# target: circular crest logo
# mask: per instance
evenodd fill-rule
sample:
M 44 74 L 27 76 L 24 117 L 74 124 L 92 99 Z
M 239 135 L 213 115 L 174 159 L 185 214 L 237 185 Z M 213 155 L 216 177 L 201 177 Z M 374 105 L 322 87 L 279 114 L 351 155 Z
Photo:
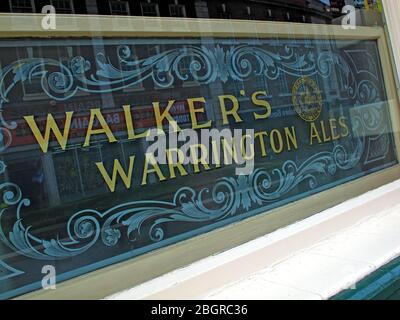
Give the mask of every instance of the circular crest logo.
M 312 122 L 318 119 L 322 111 L 322 95 L 317 83 L 312 79 L 308 77 L 302 77 L 297 80 L 293 86 L 292 91 L 292 102 L 297 113 L 303 120 L 308 122 Z

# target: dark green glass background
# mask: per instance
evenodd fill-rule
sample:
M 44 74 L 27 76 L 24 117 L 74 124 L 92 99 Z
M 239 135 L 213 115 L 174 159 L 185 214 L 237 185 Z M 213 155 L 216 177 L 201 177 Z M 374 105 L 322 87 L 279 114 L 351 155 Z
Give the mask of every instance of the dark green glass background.
M 328 189 L 397 164 L 386 94 L 376 41 L 239 39 L 148 39 L 10 40 L 1 42 L 0 53 L 2 68 L 2 104 L 4 121 L 1 160 L 4 165 L 1 188 L 3 196 L 0 226 L 0 297 L 6 298 L 39 288 L 44 265 L 55 265 L 59 281 L 115 263 L 251 216 Z M 181 107 L 174 115 L 182 128 L 191 128 L 186 98 L 205 97 L 207 102 L 203 121 L 212 120 L 215 128 L 252 129 L 256 132 L 294 126 L 298 135 L 299 149 L 261 157 L 261 149 L 256 147 L 255 171 L 249 176 L 235 176 L 235 166 L 228 166 L 161 182 L 153 177 L 145 188 L 140 186 L 144 154 L 147 146 L 143 139 L 131 141 L 127 139 L 122 106 L 131 105 L 135 121 L 141 124 L 143 130 L 152 126 L 152 102 L 158 101 L 163 105 L 173 98 Z M 337 141 L 309 146 L 309 124 L 297 115 L 292 104 L 292 86 L 300 77 L 309 77 L 318 84 L 322 94 L 322 113 L 318 121 L 347 117 L 351 135 Z M 27 115 L 34 115 L 38 119 L 50 113 L 61 121 L 67 111 L 74 111 L 76 119 L 66 152 L 54 142 L 47 153 L 43 154 L 23 119 Z M 127 191 L 119 180 L 116 193 L 110 193 L 94 163 L 102 161 L 110 172 L 114 159 L 119 159 L 126 168 L 130 155 L 136 155 L 133 187 Z M 100 107 L 119 141 L 110 145 L 103 135 L 94 139 L 90 148 L 82 148 L 89 110 Z M 217 96 L 229 93 L 240 98 L 240 116 L 244 122 L 222 126 Z M 265 91 L 273 112 L 269 119 L 254 121 L 254 108 L 248 96 L 241 96 L 241 89 L 246 92 Z M 163 171 L 168 178 L 168 167 L 162 166 Z

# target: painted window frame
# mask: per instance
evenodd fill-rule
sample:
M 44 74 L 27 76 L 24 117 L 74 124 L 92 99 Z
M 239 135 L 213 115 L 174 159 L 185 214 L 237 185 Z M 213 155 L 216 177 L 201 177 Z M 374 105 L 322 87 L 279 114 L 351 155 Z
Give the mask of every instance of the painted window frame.
M 110 13 L 112 15 L 119 15 L 130 16 L 131 14 L 130 9 L 129 2 L 125 0 L 119 1 L 121 0 L 110 0 L 109 2 L 108 0 Z M 117 13 L 113 12 L 112 5 L 113 4 L 117 4 L 115 3 L 125 4 L 126 12 L 126 14 Z
M 13 13 L 17 13 L 15 14 L 21 13 L 17 11 L 13 11 L 13 6 L 12 1 L 14 0 L 9 0 L 10 11 Z M 32 11 L 32 13 L 35 12 L 36 8 L 35 5 L 34 0 L 30 0 Z
M 315 214 L 342 202 L 400 178 L 400 165 L 395 166 L 311 196 L 245 220 L 148 253 L 133 259 L 110 266 L 64 282 L 59 284 L 56 292 L 38 291 L 18 297 L 18 299 L 63 299 L 76 298 L 78 292 L 80 298 L 101 298 L 134 286 L 205 257 L 236 246 Z M 194 19 L 193 18 L 123 17 L 79 16 L 59 15 L 57 30 L 49 30 L 45 35 L 56 37 L 87 37 L 102 36 L 106 38 L 117 38 L 132 37 L 140 38 L 155 37 L 181 37 L 189 35 L 193 37 L 210 37 L 221 38 L 232 37 L 244 39 L 254 37 L 255 33 L 260 38 L 277 37 L 288 39 L 310 37 L 324 39 L 351 40 L 376 40 L 378 46 L 394 134 L 397 156 L 400 160 L 400 123 L 399 100 L 395 84 L 393 62 L 390 52 L 389 40 L 384 29 L 380 27 L 357 27 L 357 30 L 344 30 L 341 26 L 261 21 Z M 42 36 L 41 15 L 9 15 L 0 17 L 0 38 Z M 17 30 L 9 30 L 11 19 L 20 26 Z M 186 255 L 189 250 L 192 255 Z M 133 272 L 138 276 L 132 277 Z M 205 30 L 204 25 L 208 26 Z
M 71 11 L 72 12 L 66 13 L 61 13 L 64 14 L 75 14 L 75 9 L 73 0 L 61 0 L 64 1 L 68 1 L 70 5 Z M 50 0 L 50 4 L 55 7 L 57 13 L 58 13 L 57 8 L 54 4 L 55 1 L 60 1 L 58 0 Z
M 178 1 L 174 1 L 176 2 L 172 4 L 169 4 L 169 12 L 171 17 L 187 17 L 186 8 L 184 4 L 179 4 Z M 177 9 L 177 11 L 181 10 L 182 14 L 181 16 L 179 15 L 173 15 L 173 10 L 176 9 Z
M 153 7 L 155 10 L 155 15 L 150 15 L 154 17 L 159 17 L 160 15 L 160 11 L 158 3 L 154 3 L 149 0 L 147 1 L 141 1 L 140 3 L 141 11 L 143 16 L 148 16 L 147 14 L 148 12 L 144 13 L 146 12 L 144 11 L 146 6 L 151 7 Z

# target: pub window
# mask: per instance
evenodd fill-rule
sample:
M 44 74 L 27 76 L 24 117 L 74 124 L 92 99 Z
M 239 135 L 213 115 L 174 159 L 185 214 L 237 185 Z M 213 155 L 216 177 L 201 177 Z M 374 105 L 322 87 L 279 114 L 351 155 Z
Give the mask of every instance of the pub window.
M 340 23 L 340 17 L 333 21 L 322 5 L 313 7 L 281 5 L 276 1 L 209 1 L 87 0 L 87 16 L 77 19 L 69 14 L 67 25 L 76 24 L 76 28 L 46 32 L 31 28 L 38 19 L 32 14 L 8 14 L 6 21 L 20 23 L 17 31 L 3 23 L 2 33 L 11 35 L 1 43 L 0 72 L 4 77 L 0 83 L 4 122 L 17 125 L 9 130 L 12 140 L 8 147 L 8 128 L 0 128 L 0 178 L 5 194 L 0 209 L 0 285 L 0 300 L 41 288 L 42 264 L 57 260 L 57 274 L 62 280 L 105 267 L 112 271 L 112 277 L 104 278 L 105 284 L 93 287 L 99 275 L 86 275 L 87 286 L 76 280 L 60 295 L 102 298 L 130 285 L 148 280 L 146 273 L 123 283 L 113 282 L 118 278 L 122 279 L 120 267 L 110 268 L 111 264 L 132 258 L 128 264 L 132 271 L 143 261 L 154 276 L 180 266 L 179 251 L 168 246 L 201 235 L 187 243 L 193 260 L 250 240 L 260 234 L 280 228 L 344 200 L 341 195 L 346 190 L 346 199 L 360 194 L 359 186 L 368 189 L 399 178 L 400 142 L 395 138 L 399 115 L 394 107 L 399 104 L 384 25 L 365 26 L 359 30 L 342 32 L 340 26 L 299 25 L 286 21 L 321 22 Z M 237 137 L 233 129 L 250 129 L 262 139 L 254 138 L 254 171 L 243 174 L 234 169 L 244 166 L 225 163 L 226 154 L 222 141 L 214 148 L 199 139 L 198 143 L 213 153 L 207 162 L 209 169 L 200 163 L 198 171 L 191 162 L 184 166 L 184 172 L 171 161 L 159 159 L 154 164 L 145 156 L 158 146 L 145 137 L 148 129 L 158 126 L 169 132 L 167 114 L 177 121 L 181 129 L 229 129 Z M 59 12 L 81 12 L 81 1 L 8 1 L 16 12 L 40 12 L 41 5 L 54 4 Z M 187 19 L 132 17 L 114 20 L 102 14 L 126 15 L 135 14 L 134 6 L 148 16 L 170 15 L 174 17 L 195 14 L 205 18 L 189 22 L 203 27 L 186 30 Z M 181 141 L 170 132 L 163 149 L 185 148 L 197 142 Z M 278 23 L 245 21 L 216 21 L 207 17 L 231 17 L 245 19 L 252 16 L 266 20 L 284 20 Z M 59 139 L 52 133 L 46 138 L 46 118 L 53 116 L 63 137 Z M 205 233 L 259 215 L 251 221 L 210 237 Z M 147 257 L 135 258 L 149 252 L 159 259 L 158 266 L 152 266 Z M 196 103 L 189 111 L 188 100 L 204 97 L 205 103 Z M 35 121 L 42 135 L 33 134 L 31 120 Z M 51 293 L 40 292 L 29 297 L 51 297 Z M 213 245 L 219 235 L 224 248 Z M 66 129 L 66 120 L 70 115 L 72 124 Z M 368 24 L 372 8 L 365 15 Z M 290 141 L 287 128 L 295 141 Z M 158 163 L 163 175 L 156 169 Z M 130 104 L 131 120 L 127 109 Z M 119 173 L 112 169 L 123 168 Z
M 141 3 L 142 15 L 145 16 L 159 16 L 159 9 L 158 4 L 154 3 L 151 3 L 150 0 L 147 2 L 143 2 Z
M 130 15 L 130 13 L 128 1 L 110 1 L 109 3 L 110 7 L 110 11 L 112 15 Z
M 10 6 L 11 12 L 16 13 L 33 13 L 35 10 L 35 8 L 33 0 L 10 0 Z
M 70 14 L 74 13 L 74 9 L 73 5 L 72 0 L 51 0 L 51 5 L 53 5 L 56 10 L 57 13 L 66 14 Z
M 177 0 L 176 0 L 174 4 L 170 4 L 169 7 L 170 16 L 173 17 L 186 17 L 186 10 L 184 5 L 179 4 Z

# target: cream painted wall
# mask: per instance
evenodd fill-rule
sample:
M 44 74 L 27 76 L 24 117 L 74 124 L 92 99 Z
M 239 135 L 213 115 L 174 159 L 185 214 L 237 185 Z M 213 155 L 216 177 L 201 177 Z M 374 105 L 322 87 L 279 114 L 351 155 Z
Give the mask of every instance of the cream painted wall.
M 387 26 L 389 31 L 391 45 L 393 49 L 393 57 L 395 61 L 397 68 L 397 87 L 399 91 L 400 85 L 399 81 L 400 77 L 400 17 L 400 0 L 384 0 L 382 1 L 384 8 Z

